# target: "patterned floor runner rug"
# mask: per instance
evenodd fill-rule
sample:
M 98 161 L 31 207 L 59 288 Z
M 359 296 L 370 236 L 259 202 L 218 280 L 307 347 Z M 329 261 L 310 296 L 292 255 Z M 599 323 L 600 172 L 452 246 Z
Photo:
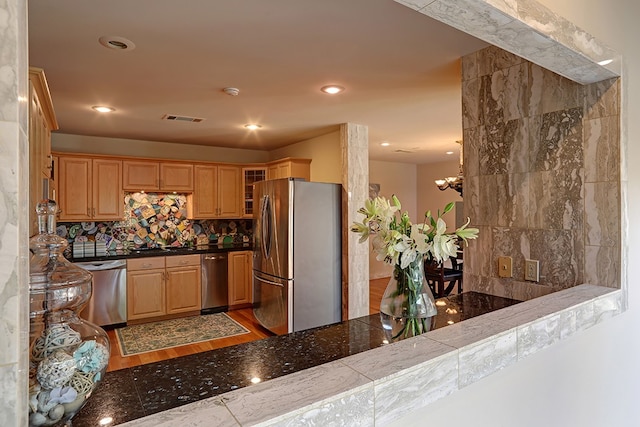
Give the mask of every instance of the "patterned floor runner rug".
M 181 318 L 123 327 L 115 330 L 122 356 L 127 356 L 216 339 L 249 333 L 249 331 L 225 313 L 216 313 L 212 314 Z

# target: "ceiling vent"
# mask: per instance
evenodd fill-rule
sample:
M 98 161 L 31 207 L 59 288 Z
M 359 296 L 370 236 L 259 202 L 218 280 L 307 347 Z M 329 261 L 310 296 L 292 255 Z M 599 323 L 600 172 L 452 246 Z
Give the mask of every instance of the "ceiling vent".
M 415 152 L 415 151 L 400 149 L 395 150 L 393 151 L 397 153 L 402 153 L 411 154 Z
M 206 119 L 193 117 L 186 116 L 182 116 L 169 114 L 165 114 L 162 118 L 163 120 L 176 121 L 189 122 L 198 123 L 203 121 Z

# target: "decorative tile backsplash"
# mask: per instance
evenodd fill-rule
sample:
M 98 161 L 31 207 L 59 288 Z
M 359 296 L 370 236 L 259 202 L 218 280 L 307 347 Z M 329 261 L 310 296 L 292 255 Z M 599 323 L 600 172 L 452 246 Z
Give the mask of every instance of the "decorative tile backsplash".
M 113 221 L 70 223 L 64 222 L 58 223 L 57 234 L 72 243 L 90 241 L 104 241 L 108 250 L 173 246 L 190 246 L 223 243 L 246 243 L 252 241 L 253 221 L 249 219 L 231 219 L 191 220 L 187 218 L 186 203 L 186 196 L 182 194 L 138 193 L 130 193 L 125 196 L 125 219 L 121 221 Z

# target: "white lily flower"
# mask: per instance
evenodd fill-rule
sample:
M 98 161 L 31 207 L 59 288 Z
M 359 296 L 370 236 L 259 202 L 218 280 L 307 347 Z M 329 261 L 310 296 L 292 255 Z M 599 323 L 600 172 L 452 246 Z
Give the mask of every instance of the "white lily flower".
M 395 214 L 401 210 L 401 203 L 394 195 L 391 201 L 383 197 L 377 197 L 366 201 L 364 206 L 357 211 L 366 217 L 360 222 L 354 222 L 350 230 L 360 235 L 360 242 L 366 241 L 371 235 L 373 249 L 377 259 L 405 269 L 420 256 L 427 255 L 439 262 L 456 255 L 458 247 L 458 238 L 464 241 L 477 238 L 478 228 L 468 228 L 469 220 L 453 233 L 446 233 L 446 223 L 440 216 L 440 210 L 437 218 L 432 217 L 431 212 L 427 211 L 425 215 L 424 223 L 412 224 L 406 212 L 398 216 Z M 449 212 L 453 206 L 450 202 L 445 208 L 443 214 Z

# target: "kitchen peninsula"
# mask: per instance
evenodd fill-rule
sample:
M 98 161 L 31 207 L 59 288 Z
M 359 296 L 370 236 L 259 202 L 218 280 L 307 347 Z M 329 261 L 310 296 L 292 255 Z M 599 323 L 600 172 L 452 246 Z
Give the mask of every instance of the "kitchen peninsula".
M 397 418 L 407 409 L 425 406 L 557 342 L 622 312 L 622 291 L 593 285 L 582 285 L 516 304 L 513 300 L 471 293 L 452 298 L 450 308 L 458 312 L 460 321 L 411 339 L 388 345 L 383 344 L 384 334 L 375 315 L 314 329 L 109 373 L 74 421 L 76 426 L 97 425 L 101 419 L 111 417 L 114 425 L 132 421 L 126 425 L 149 426 L 185 424 L 228 426 L 283 423 L 297 419 L 305 424 L 325 425 L 340 420 L 356 425 L 384 425 Z M 399 393 L 410 385 L 421 392 L 404 393 L 398 398 Z M 443 316 L 439 326 L 450 320 Z

